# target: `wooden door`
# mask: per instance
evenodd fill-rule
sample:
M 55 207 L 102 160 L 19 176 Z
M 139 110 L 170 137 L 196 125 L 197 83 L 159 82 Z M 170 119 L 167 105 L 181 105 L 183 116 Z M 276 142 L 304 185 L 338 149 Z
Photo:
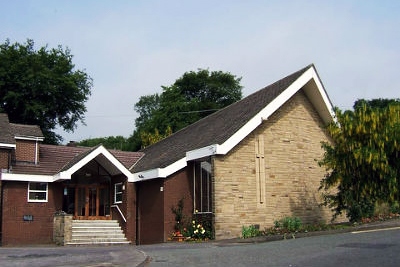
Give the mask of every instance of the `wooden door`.
M 91 184 L 92 185 L 77 186 L 75 189 L 75 205 L 74 218 L 77 219 L 88 220 L 111 219 L 110 212 L 110 197 L 108 187 L 99 185 Z

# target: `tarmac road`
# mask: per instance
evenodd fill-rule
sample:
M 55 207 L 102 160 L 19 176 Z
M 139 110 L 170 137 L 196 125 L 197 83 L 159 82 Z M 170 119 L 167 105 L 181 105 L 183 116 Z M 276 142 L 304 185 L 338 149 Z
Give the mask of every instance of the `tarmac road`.
M 230 267 L 235 266 L 252 267 L 266 266 L 281 267 L 333 267 L 342 266 L 351 267 L 368 266 L 391 267 L 400 266 L 400 227 L 382 230 L 365 231 L 357 233 L 342 233 L 330 235 L 324 235 L 270 242 L 248 244 L 242 243 L 231 244 L 223 243 L 182 245 L 168 244 L 145 246 L 139 248 L 152 258 L 145 266 L 153 267 L 174 266 L 213 266 Z
M 31 247 L 4 247 L 0 248 L 0 266 L 3 267 L 27 266 L 32 267 L 40 267 L 44 266 L 48 267 L 53 266 L 72 266 L 76 267 L 81 266 L 89 267 L 118 266 L 138 266 L 146 260 L 146 255 L 142 252 L 138 250 L 136 246 L 125 245 L 123 246 L 103 246 L 57 247 L 54 246 L 50 247 L 45 246 Z
M 274 242 L 267 242 L 283 238 L 277 237 L 246 239 L 237 239 L 197 243 L 167 243 L 143 246 L 126 245 L 122 246 L 92 246 L 70 247 L 44 246 L 16 247 L 0 247 L 0 267 L 17 266 L 72 266 L 76 267 L 83 266 L 89 267 L 112 266 L 248 266 L 316 266 L 400 266 L 400 219 L 368 224 L 344 230 L 329 232 L 313 232 L 297 236 L 295 240 L 281 240 Z M 358 231 L 358 233 L 351 233 L 351 231 Z

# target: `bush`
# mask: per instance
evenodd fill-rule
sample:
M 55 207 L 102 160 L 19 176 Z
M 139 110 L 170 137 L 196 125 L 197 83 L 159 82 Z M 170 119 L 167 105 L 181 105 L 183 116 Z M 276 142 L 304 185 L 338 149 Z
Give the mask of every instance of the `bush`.
M 284 231 L 291 232 L 296 232 L 300 230 L 302 226 L 302 224 L 301 220 L 297 217 L 284 217 L 283 219 L 279 220 L 278 220 L 274 222 L 275 228 L 279 228 Z
M 371 218 L 374 214 L 375 206 L 374 202 L 365 199 L 357 203 L 353 204 L 352 206 L 348 208 L 347 212 L 347 218 L 348 216 L 350 222 L 358 222 L 362 220 L 362 218 Z
M 246 226 L 242 226 L 242 236 L 243 238 L 247 238 L 259 236 L 261 235 L 261 232 L 253 225 L 251 225 L 247 227 Z

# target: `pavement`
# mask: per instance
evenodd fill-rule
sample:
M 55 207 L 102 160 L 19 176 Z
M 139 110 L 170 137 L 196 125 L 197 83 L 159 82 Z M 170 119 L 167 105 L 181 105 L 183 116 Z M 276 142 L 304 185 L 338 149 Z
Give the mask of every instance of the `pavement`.
M 0 247 L 0 266 L 4 267 L 13 266 L 72 266 L 76 267 L 81 266 L 89 267 L 122 266 L 144 266 L 151 261 L 151 257 L 140 250 L 144 246 L 125 245 L 120 246 L 83 246 L 75 247 L 63 246 L 39 246 L 17 247 Z M 362 231 L 372 231 L 380 229 L 400 228 L 400 219 L 393 219 L 354 226 L 336 230 L 308 232 L 309 233 L 296 233 L 295 238 L 302 238 L 310 236 Z M 267 236 L 244 239 L 239 238 L 205 242 L 204 246 L 234 246 L 251 243 L 270 242 L 276 240 L 281 240 L 285 237 L 281 235 L 275 235 L 273 236 Z M 172 242 L 163 244 L 163 249 L 174 248 L 177 246 L 182 247 L 193 245 L 192 243 L 177 243 Z M 146 245 L 146 250 L 153 245 Z M 292 236 L 285 236 L 288 238 L 293 238 Z M 154 246 L 161 246 L 159 244 Z

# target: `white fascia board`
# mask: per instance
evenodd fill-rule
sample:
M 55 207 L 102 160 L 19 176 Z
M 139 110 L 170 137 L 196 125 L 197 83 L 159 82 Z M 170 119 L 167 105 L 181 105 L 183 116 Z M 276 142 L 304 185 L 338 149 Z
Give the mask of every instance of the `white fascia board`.
M 53 176 L 49 175 L 37 175 L 25 174 L 5 173 L 1 173 L 1 180 L 4 181 L 19 181 L 38 182 L 54 182 Z
M 266 120 L 277 110 L 305 85 L 312 79 L 317 83 L 318 90 L 322 97 L 325 105 L 330 111 L 333 119 L 333 110 L 328 97 L 324 89 L 314 68 L 312 67 L 304 73 L 285 90 L 269 104 L 256 115 L 253 118 L 221 145 L 217 147 L 216 154 L 226 154 L 233 148 L 242 140 L 258 127 L 262 122 Z
M 102 154 L 115 166 L 127 177 L 132 180 L 133 178 L 133 174 L 118 161 L 105 147 L 101 145 L 90 153 L 85 157 L 74 165 L 69 169 L 65 171 L 56 174 L 54 177 L 55 180 L 70 180 L 73 173 L 74 173 L 83 167 L 98 155 Z
M 334 111 L 333 106 L 325 90 L 323 85 L 316 72 L 314 68 L 313 68 L 308 71 L 312 72 L 311 74 L 313 79 L 317 86 L 319 94 L 323 101 L 324 107 L 330 115 L 330 118 L 324 118 L 325 122 L 329 121 L 330 119 L 334 121 L 336 121 L 336 116 Z
M 183 158 L 171 164 L 164 168 L 157 168 L 145 171 L 139 172 L 133 174 L 133 179 L 131 180 L 128 179 L 128 182 L 135 182 L 148 180 L 153 179 L 161 178 L 165 178 L 187 166 L 187 162 L 186 157 Z
M 157 169 L 153 169 L 136 173 L 133 174 L 134 177 L 132 182 L 144 181 L 147 180 L 159 178 L 160 168 L 155 168 Z M 130 182 L 129 179 L 128 182 Z
M 218 145 L 216 144 L 208 146 L 202 148 L 186 152 L 186 160 L 189 161 L 206 157 L 216 154 Z
M 33 137 L 27 136 L 15 136 L 15 139 L 22 140 L 37 141 L 43 141 L 44 139 L 44 137 L 37 137 L 31 136 Z
M 0 142 L 0 147 L 7 148 L 16 148 L 16 145 L 15 144 L 1 143 Z

